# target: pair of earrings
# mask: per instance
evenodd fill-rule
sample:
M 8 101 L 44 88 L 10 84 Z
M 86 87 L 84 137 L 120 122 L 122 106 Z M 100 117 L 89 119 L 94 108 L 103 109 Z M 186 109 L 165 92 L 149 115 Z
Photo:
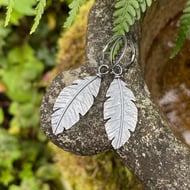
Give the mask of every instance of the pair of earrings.
M 135 56 L 135 49 L 136 48 L 132 47 L 132 53 L 131 60 L 124 68 L 119 64 L 126 51 L 127 47 L 127 41 L 125 36 L 119 36 L 109 41 L 102 51 L 102 59 L 98 68 L 96 76 L 89 76 L 82 79 L 75 80 L 71 85 L 64 88 L 60 93 L 55 102 L 53 109 L 52 118 L 51 117 L 52 130 L 55 135 L 57 135 L 61 133 L 65 130 L 69 129 L 80 120 L 80 115 L 83 116 L 85 115 L 94 103 L 94 98 L 96 98 L 99 92 L 100 87 L 103 76 L 110 73 L 114 75 L 114 78 L 109 87 L 106 95 L 107 99 L 104 103 L 104 111 L 103 109 L 105 124 L 105 129 L 108 136 L 108 139 L 112 141 L 112 145 L 114 149 L 117 149 L 124 145 L 131 135 L 130 130 L 132 133 L 135 129 L 137 122 L 137 118 L 138 112 L 136 107 L 134 103 L 135 97 L 133 93 L 126 85 L 121 79 L 122 74 L 128 70 L 129 66 L 133 63 Z M 116 47 L 121 40 L 124 44 L 124 49 L 122 54 L 115 64 L 113 64 L 113 55 Z M 112 44 L 110 54 L 111 70 L 110 66 L 104 63 L 106 52 Z

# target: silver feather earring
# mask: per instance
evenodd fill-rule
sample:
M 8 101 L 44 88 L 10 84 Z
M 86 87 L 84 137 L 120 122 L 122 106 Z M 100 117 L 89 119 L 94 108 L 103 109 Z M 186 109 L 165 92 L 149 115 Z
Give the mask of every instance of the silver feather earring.
M 119 64 L 126 51 L 126 47 L 125 46 L 123 52 L 118 61 L 113 65 L 113 56 L 112 56 L 116 43 L 112 48 L 111 54 L 112 72 L 113 76 L 114 74 L 114 78 L 111 83 L 106 95 L 107 99 L 104 104 L 104 120 L 106 120 L 105 126 L 106 132 L 108 136 L 108 139 L 111 140 L 111 143 L 114 149 L 118 149 L 125 144 L 130 137 L 131 133 L 129 131 L 134 132 L 137 123 L 138 111 L 136 105 L 134 104 L 135 98 L 135 97 L 132 91 L 128 88 L 126 83 L 121 80 L 121 77 L 128 69 L 133 62 L 135 57 L 135 49 L 133 45 L 132 48 L 132 55 L 131 60 L 124 68 Z M 125 45 L 126 46 L 127 44 L 125 37 L 123 37 Z
M 105 64 L 104 64 L 106 52 L 111 45 L 113 43 L 118 40 L 118 38 L 114 38 L 109 41 L 104 48 L 102 52 L 102 56 L 98 70 L 96 76 L 89 76 L 82 79 L 75 80 L 72 84 L 72 85 L 65 87 L 60 93 L 57 98 L 53 107 L 53 112 L 51 116 L 51 123 L 53 134 L 57 135 L 61 133 L 65 130 L 69 129 L 80 120 L 80 115 L 84 116 L 88 111 L 94 103 L 94 99 L 98 94 L 100 87 L 103 74 L 104 75 L 108 73 L 109 71 L 109 66 Z

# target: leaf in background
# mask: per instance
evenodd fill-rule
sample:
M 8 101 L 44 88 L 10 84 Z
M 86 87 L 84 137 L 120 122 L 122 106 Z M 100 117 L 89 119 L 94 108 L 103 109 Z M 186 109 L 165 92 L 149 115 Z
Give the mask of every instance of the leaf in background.
M 24 15 L 23 14 L 19 12 L 14 9 L 13 9 L 10 20 L 10 23 L 17 26 L 18 24 L 19 26 L 19 21 L 22 17 L 23 18 Z
M 53 133 L 56 135 L 63 132 L 65 128 L 66 130 L 70 128 L 76 123 L 78 122 L 80 118 L 80 113 L 83 117 L 84 116 L 93 104 L 94 100 L 94 97 L 96 97 L 99 91 L 101 80 L 101 78 L 97 76 L 89 76 L 91 77 L 86 77 L 83 79 L 81 79 L 74 81 L 72 85 L 64 88 L 59 95 L 56 100 L 53 108 L 53 112 L 51 120 Z
M 7 27 L 6 29 L 3 25 L 3 21 L 0 21 L 0 56 L 3 52 L 2 53 L 2 49 L 5 45 L 6 44 L 5 39 L 9 34 L 11 32 L 10 28 Z M 2 58 L 3 58 L 1 55 L 1 61 L 2 63 Z M 1 62 L 0 64 L 1 66 Z
M 34 60 L 38 62 L 39 64 L 39 60 L 36 59 L 34 55 L 34 50 L 27 44 L 23 44 L 23 45 L 18 47 L 12 48 L 8 55 L 8 63 L 11 67 L 11 65 L 26 64 L 26 63 Z
M 18 140 L 15 136 L 8 134 L 8 132 L 6 130 L 2 129 L 0 129 L 0 158 L 1 162 L 0 163 L 0 167 L 3 167 L 8 169 L 12 169 L 13 166 L 13 162 L 20 158 L 22 154 L 21 153 L 20 146 Z
M 74 0 L 69 4 L 69 8 L 71 9 L 69 13 L 69 15 L 65 23 L 64 22 L 64 27 L 67 28 L 69 28 L 73 23 L 74 22 L 77 15 L 79 11 L 80 6 L 83 4 L 84 0 Z
M 29 178 L 22 180 L 21 185 L 11 185 L 9 189 L 10 190 L 50 190 L 49 185 L 41 183 L 37 178 L 33 177 L 31 178 Z
M 4 119 L 4 113 L 2 108 L 0 108 L 0 125 L 3 123 Z
M 60 175 L 60 172 L 57 167 L 56 168 L 54 164 L 46 164 L 48 165 L 44 165 L 39 168 L 36 173 L 36 176 L 39 178 L 43 179 L 47 181 L 48 180 L 58 179 Z
M 31 29 L 30 34 L 34 33 L 38 26 L 43 13 L 44 13 L 44 11 L 46 4 L 46 0 L 38 0 L 38 3 L 36 9 L 36 15 L 34 19 L 34 23 Z
M 9 109 L 9 113 L 14 116 L 11 120 L 10 127 L 17 126 L 24 128 L 29 128 L 38 126 L 39 122 L 39 118 L 38 111 L 39 113 L 39 108 L 37 107 L 39 104 L 39 101 L 37 100 L 38 102 L 28 102 L 24 103 L 12 102 Z
M 12 125 L 12 121 L 11 119 L 9 130 L 8 128 L 8 133 L 11 135 L 19 135 L 21 131 L 19 125 L 20 124 Z M 18 122 L 17 121 L 17 123 L 18 123 Z
M 43 148 L 44 148 L 42 144 L 42 143 L 36 141 L 31 139 L 29 139 L 21 142 L 23 143 L 19 146 L 22 148 L 20 148 L 22 152 L 22 159 L 24 159 L 24 162 L 33 163 L 37 160 L 38 160 L 38 164 L 40 164 L 40 158 L 37 157 L 41 154 L 43 154 Z M 30 166 L 26 166 L 24 167 L 28 167 Z
M 6 28 L 3 26 L 3 22 L 1 20 L 0 23 L 0 38 L 4 38 L 8 36 L 8 35 L 11 31 L 10 28 Z
M 36 14 L 34 13 L 36 12 L 34 6 L 36 4 L 36 0 L 16 0 L 15 4 L 14 5 L 14 10 L 23 15 L 31 16 Z
M 141 16 L 141 12 L 145 12 L 148 6 L 149 6 L 152 4 L 152 0 L 117 0 L 115 4 L 115 10 L 113 14 L 114 18 L 115 16 L 114 23 L 114 29 L 113 27 L 114 36 L 121 35 L 123 35 L 126 34 L 124 33 L 129 31 L 129 27 L 134 24 L 135 20 L 139 20 Z
M 37 134 L 37 138 L 40 142 L 44 143 L 47 142 L 47 138 L 45 134 L 40 130 L 39 130 Z M 38 116 L 38 118 L 39 118 L 39 117 Z
M 7 69 L 2 71 L 1 73 L 2 81 L 5 85 L 7 89 L 7 95 L 13 100 L 19 102 L 33 102 L 36 92 L 37 89 L 33 88 L 33 83 L 42 73 L 44 69 L 44 65 L 37 59 L 35 58 L 33 49 L 29 46 L 25 45 L 19 48 L 15 48 L 9 52 L 6 65 Z
M 2 80 L 3 82 L 6 86 L 7 91 L 6 92 L 9 98 L 15 101 L 21 102 L 32 101 L 33 97 L 33 93 L 31 89 L 31 85 L 28 81 L 24 81 L 21 77 L 23 69 L 22 67 L 15 67 L 10 70 L 3 73 L 2 76 Z
M 6 14 L 5 23 L 4 25 L 7 26 L 10 20 L 12 11 L 13 9 L 14 4 L 15 0 L 8 0 L 7 10 Z
M 183 13 L 180 19 L 180 25 L 179 30 L 177 36 L 176 44 L 170 56 L 170 58 L 174 58 L 179 52 L 188 36 L 190 35 L 190 0 L 188 0 L 186 6 L 183 11 Z
M 23 180 L 27 178 L 32 178 L 34 175 L 33 168 L 32 170 L 33 165 L 32 162 L 27 162 L 25 161 L 22 166 L 22 169 L 19 173 L 19 178 Z
M 6 13 L 5 24 L 3 25 L 7 26 L 9 22 L 13 23 L 14 24 L 18 24 L 18 20 L 24 16 L 26 16 L 24 15 L 30 16 L 35 14 L 35 9 L 33 7 L 35 4 L 35 0 L 20 0 L 15 2 L 15 0 L 7 0 L 9 1 L 0 2 L 1 5 L 7 6 L 7 11 Z
M 1 170 L 0 175 L 0 181 L 4 186 L 8 186 L 13 180 L 14 182 L 15 177 L 12 171 L 7 169 L 3 169 L 5 170 Z
M 43 61 L 43 63 L 47 66 L 51 66 L 51 67 L 55 65 L 55 60 L 56 50 L 54 49 L 47 48 L 47 46 L 42 46 L 37 52 L 36 56 L 37 56 L 39 60 Z
M 0 6 L 7 6 L 8 4 L 8 0 L 0 0 Z
M 124 145 L 126 142 L 130 137 L 130 131 L 134 132 L 137 122 L 137 109 L 133 101 L 135 101 L 135 98 L 133 93 L 130 89 L 126 87 L 126 85 L 122 80 L 118 79 L 114 79 L 112 83 L 111 83 L 106 95 L 108 98 L 104 104 L 104 119 L 107 120 L 105 124 L 106 131 L 109 139 L 110 140 L 112 141 L 112 145 L 114 149 L 117 149 Z

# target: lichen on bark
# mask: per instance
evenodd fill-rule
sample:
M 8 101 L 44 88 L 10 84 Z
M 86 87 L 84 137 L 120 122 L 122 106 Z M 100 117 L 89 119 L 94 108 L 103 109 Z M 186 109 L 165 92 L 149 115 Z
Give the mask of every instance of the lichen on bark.
M 85 189 L 90 190 L 118 190 L 116 189 L 123 190 L 142 190 L 142 186 L 131 173 L 128 169 L 124 167 L 120 159 L 112 152 L 103 153 L 99 155 L 91 157 L 86 157 L 76 156 L 70 153 L 68 153 L 59 149 L 50 142 L 50 146 L 54 153 L 54 160 L 61 173 L 60 177 L 62 182 L 65 189 L 72 189 L 81 190 Z M 78 72 L 81 70 L 76 68 L 84 64 L 86 59 L 85 50 L 86 37 L 87 23 L 88 12 L 92 5 L 93 1 L 90 2 L 81 7 L 79 14 L 75 23 L 65 33 L 64 31 L 59 40 L 59 44 L 56 67 L 53 71 L 53 75 L 63 72 L 64 74 L 64 81 L 63 81 L 66 85 L 71 83 L 73 80 L 78 78 Z M 59 79 L 62 84 L 62 80 L 60 77 Z M 73 71 L 65 71 L 69 69 Z
M 134 93 L 136 97 L 136 104 L 139 112 L 137 129 L 131 136 L 130 140 L 120 149 L 116 151 L 125 164 L 142 182 L 149 190 L 171 190 L 176 189 L 185 190 L 190 189 L 190 149 L 182 143 L 179 139 L 177 139 L 170 129 L 168 124 L 159 111 L 157 106 L 153 102 L 144 80 L 141 68 L 143 68 L 146 63 L 144 58 L 146 51 L 151 45 L 151 39 L 155 36 L 149 36 L 149 28 L 152 34 L 156 34 L 161 26 L 164 27 L 164 22 L 170 18 L 170 14 L 169 7 L 172 11 L 179 2 L 184 2 L 181 0 L 157 0 L 147 14 L 142 25 L 144 31 L 148 33 L 141 33 L 140 25 L 142 24 L 137 22 L 131 29 L 130 33 L 127 34 L 127 38 L 134 43 L 137 52 L 135 62 L 124 77 L 129 87 Z M 75 70 L 60 74 L 53 82 L 42 102 L 41 110 L 42 128 L 48 137 L 56 144 L 63 149 L 81 155 L 91 155 L 112 149 L 104 128 L 104 122 L 102 112 L 105 99 L 105 93 L 109 84 L 111 79 L 108 77 L 103 81 L 100 93 L 93 106 L 90 110 L 74 127 L 60 135 L 56 136 L 52 134 L 50 121 L 53 105 L 57 96 L 63 87 L 71 83 L 72 79 L 89 75 L 93 75 L 96 71 L 101 51 L 105 44 L 112 35 L 112 15 L 114 2 L 111 0 L 97 0 L 91 12 L 89 19 L 87 39 L 87 64 Z M 152 19 L 155 23 L 154 27 L 148 24 L 150 20 L 146 19 L 150 14 L 154 15 L 148 18 Z M 140 38 L 141 38 L 142 51 L 141 56 L 141 60 L 139 52 Z M 126 53 L 125 60 L 130 56 Z M 146 44 L 145 40 L 149 40 Z M 142 59 L 141 67 L 140 65 Z

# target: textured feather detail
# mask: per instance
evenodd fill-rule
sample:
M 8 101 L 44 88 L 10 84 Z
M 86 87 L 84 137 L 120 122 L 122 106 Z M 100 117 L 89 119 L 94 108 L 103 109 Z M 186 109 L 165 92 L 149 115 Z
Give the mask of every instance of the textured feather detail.
M 63 132 L 65 128 L 66 130 L 70 128 L 76 123 L 78 122 L 80 118 L 80 113 L 83 117 L 84 116 L 93 104 L 94 100 L 94 97 L 96 97 L 98 93 L 100 88 L 101 78 L 97 76 L 89 76 L 91 77 L 86 77 L 83 79 L 79 79 L 73 82 L 73 84 L 63 89 L 56 100 L 56 101 L 53 108 L 53 112 L 51 120 L 53 133 L 56 135 Z
M 126 87 L 126 83 L 124 83 L 121 79 L 117 78 L 112 81 L 112 82 L 107 92 L 106 97 L 109 97 L 108 98 L 104 104 L 104 119 L 107 120 L 106 125 L 105 123 L 106 132 L 110 141 L 112 141 L 112 145 L 114 149 L 117 149 L 124 145 L 131 135 L 129 131 L 134 132 L 137 122 L 137 109 L 133 101 L 135 101 L 135 98 L 133 93 L 130 89 Z

